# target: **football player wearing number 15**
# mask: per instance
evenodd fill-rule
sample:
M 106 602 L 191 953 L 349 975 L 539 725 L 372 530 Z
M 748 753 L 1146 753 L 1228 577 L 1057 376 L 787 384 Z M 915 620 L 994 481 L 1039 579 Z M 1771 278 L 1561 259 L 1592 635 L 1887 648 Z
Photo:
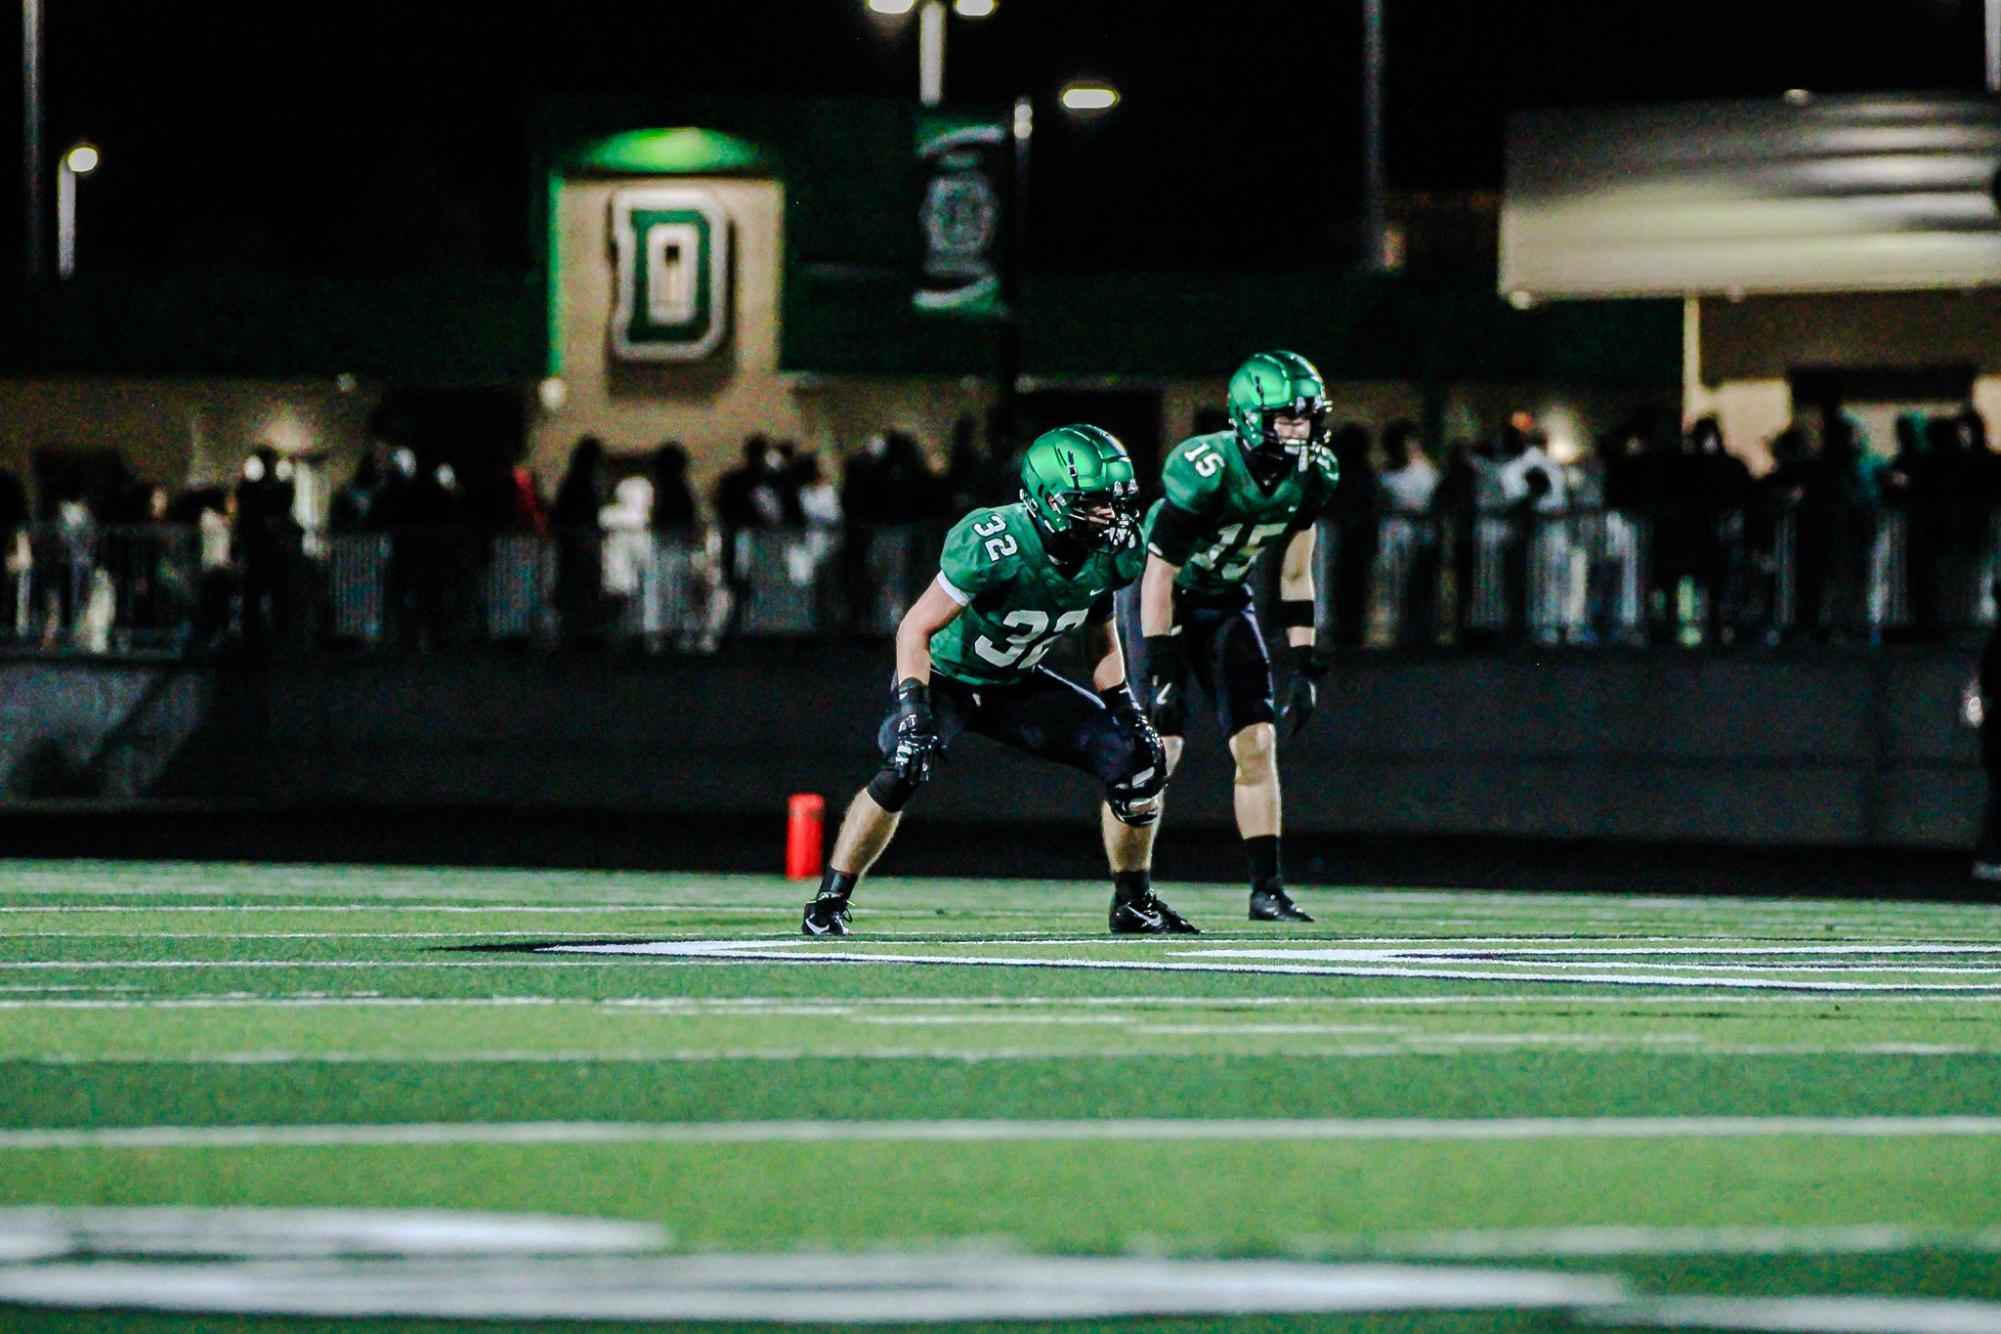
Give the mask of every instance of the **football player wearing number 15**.
M 1246 581 L 1255 560 L 1266 547 L 1282 541 L 1279 612 L 1288 644 L 1289 668 L 1283 715 L 1295 735 L 1314 709 L 1320 666 L 1314 655 L 1313 526 L 1338 481 L 1338 467 L 1328 444 L 1328 408 L 1323 380 L 1311 363 L 1293 352 L 1256 353 L 1235 372 L 1228 389 L 1232 430 L 1197 436 L 1172 449 L 1163 467 L 1163 498 L 1147 517 L 1149 555 L 1141 586 L 1141 620 L 1154 719 L 1164 739 L 1171 774 L 1185 738 L 1186 678 L 1191 672 L 1212 700 L 1235 763 L 1234 809 L 1249 863 L 1251 921 L 1311 922 L 1285 893 L 1279 857 L 1280 805 L 1271 667 Z
M 1137 483 L 1131 460 L 1116 438 L 1095 426 L 1071 425 L 1038 436 L 1023 456 L 1019 503 L 976 510 L 959 521 L 946 537 L 939 574 L 902 620 L 897 633 L 894 708 L 878 733 L 883 765 L 846 810 L 817 898 L 806 907 L 801 930 L 808 935 L 847 935 L 851 894 L 892 838 L 904 806 L 931 776 L 934 759 L 968 731 L 1091 774 L 1105 785 L 1101 826 L 1115 884 L 1109 927 L 1114 933 L 1191 933 L 1195 929 L 1152 894 L 1149 879 L 1153 834 L 1167 772 L 1161 742 L 1131 692 L 1113 613 L 1113 593 L 1138 577 L 1146 557 L 1138 533 Z M 1081 631 L 1094 687 L 1088 691 L 1038 665 L 1059 637 Z

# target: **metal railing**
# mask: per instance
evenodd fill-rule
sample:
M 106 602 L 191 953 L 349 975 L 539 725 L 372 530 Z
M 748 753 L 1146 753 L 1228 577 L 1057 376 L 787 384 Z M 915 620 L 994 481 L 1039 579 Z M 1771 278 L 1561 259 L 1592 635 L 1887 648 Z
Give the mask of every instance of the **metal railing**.
M 599 642 L 658 652 L 712 652 L 733 639 L 888 635 L 934 574 L 944 526 L 932 524 L 827 530 L 561 532 L 483 535 L 465 527 L 331 535 L 308 550 L 293 533 L 231 533 L 220 525 L 111 527 L 73 521 L 0 533 L 0 646 L 15 652 L 173 654 L 234 644 L 376 648 Z M 1324 520 L 1317 551 L 1323 639 L 1355 648 L 1768 645 L 1797 640 L 1862 642 L 1969 630 L 1994 624 L 1993 580 L 2001 570 L 2001 512 L 1982 507 L 1864 512 L 1806 507 L 1775 511 L 1569 509 L 1546 512 L 1430 514 Z

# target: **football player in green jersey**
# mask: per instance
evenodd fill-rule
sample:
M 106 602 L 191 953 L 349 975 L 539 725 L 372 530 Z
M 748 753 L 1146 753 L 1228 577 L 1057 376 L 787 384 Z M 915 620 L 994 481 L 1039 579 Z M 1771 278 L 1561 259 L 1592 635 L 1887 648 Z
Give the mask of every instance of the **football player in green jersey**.
M 1293 352 L 1275 351 L 1254 354 L 1234 373 L 1228 390 L 1231 430 L 1192 437 L 1170 452 L 1163 469 L 1164 495 L 1147 517 L 1149 555 L 1141 587 L 1141 620 L 1154 720 L 1163 737 L 1171 774 L 1184 744 L 1186 681 L 1191 672 L 1212 700 L 1235 763 L 1234 807 L 1250 868 L 1249 917 L 1261 921 L 1311 922 L 1285 892 L 1279 854 L 1281 812 L 1275 719 L 1283 717 L 1295 735 L 1315 709 L 1320 662 L 1314 657 L 1314 526 L 1339 477 L 1329 442 L 1328 408 L 1323 380 L 1311 363 Z M 1282 546 L 1279 609 L 1289 657 L 1283 711 L 1275 710 L 1272 671 L 1246 580 L 1257 556 L 1275 543 Z
M 878 734 L 883 766 L 846 810 L 817 898 L 806 909 L 801 929 L 808 935 L 847 935 L 854 886 L 887 847 L 907 802 L 930 776 L 935 758 L 967 730 L 1091 773 L 1106 786 L 1101 826 L 1115 884 L 1109 927 L 1116 933 L 1182 933 L 1196 930 L 1151 892 L 1152 834 L 1167 773 L 1163 746 L 1130 689 L 1113 613 L 1113 593 L 1138 578 L 1146 558 L 1139 536 L 1136 474 L 1118 440 L 1096 426 L 1071 425 L 1046 433 L 1031 443 L 1021 465 L 1021 498 L 1016 504 L 976 510 L 959 521 L 946 537 L 939 574 L 902 620 L 897 633 L 894 707 Z M 1087 690 L 1038 665 L 1060 636 L 1082 632 L 1094 690 Z

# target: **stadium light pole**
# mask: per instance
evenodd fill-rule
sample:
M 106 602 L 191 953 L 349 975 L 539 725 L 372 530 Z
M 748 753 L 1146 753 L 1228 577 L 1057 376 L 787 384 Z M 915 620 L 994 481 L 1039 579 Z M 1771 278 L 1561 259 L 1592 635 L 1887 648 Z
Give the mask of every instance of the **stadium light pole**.
M 62 279 L 72 278 L 76 265 L 77 184 L 80 178 L 93 172 L 100 163 L 101 155 L 93 145 L 85 142 L 73 146 L 60 160 L 57 173 L 57 276 Z
M 42 27 L 41 0 L 22 0 L 24 117 L 22 154 L 24 195 L 23 260 L 27 277 L 41 277 L 45 267 L 46 233 L 41 177 L 43 156 Z
M 868 8 L 875 13 L 891 16 L 901 16 L 917 9 L 919 34 L 919 99 L 922 106 L 934 109 L 943 103 L 947 24 L 947 0 L 868 0 Z M 951 0 L 951 11 L 961 18 L 976 19 L 992 16 L 997 7 L 997 0 Z
M 1383 0 L 1363 0 L 1363 194 L 1364 269 L 1376 273 L 1388 268 L 1386 250 L 1384 139 L 1384 75 L 1385 53 Z

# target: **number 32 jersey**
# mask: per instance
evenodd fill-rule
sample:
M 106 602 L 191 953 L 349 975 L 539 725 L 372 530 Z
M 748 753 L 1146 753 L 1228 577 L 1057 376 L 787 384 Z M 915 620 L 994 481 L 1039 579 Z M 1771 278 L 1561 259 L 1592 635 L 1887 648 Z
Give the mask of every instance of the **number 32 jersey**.
M 1025 679 L 1062 635 L 1081 628 L 1099 605 L 1108 614 L 1110 594 L 1139 577 L 1146 554 L 1136 535 L 1116 551 L 1091 550 L 1079 567 L 1065 574 L 1048 555 L 1040 531 L 1022 503 L 974 510 L 950 529 L 941 556 L 940 580 L 966 610 L 931 639 L 934 670 L 962 683 L 979 686 L 1005 685 Z
M 1204 519 L 1203 533 L 1175 579 L 1178 587 L 1199 595 L 1227 592 L 1245 581 L 1257 557 L 1278 537 L 1313 524 L 1330 500 L 1339 475 L 1336 459 L 1326 446 L 1311 446 L 1305 469 L 1291 468 L 1267 491 L 1252 474 L 1234 431 L 1195 436 L 1171 450 L 1163 469 L 1164 499 L 1150 509 L 1145 527 L 1149 543 L 1165 503 Z

